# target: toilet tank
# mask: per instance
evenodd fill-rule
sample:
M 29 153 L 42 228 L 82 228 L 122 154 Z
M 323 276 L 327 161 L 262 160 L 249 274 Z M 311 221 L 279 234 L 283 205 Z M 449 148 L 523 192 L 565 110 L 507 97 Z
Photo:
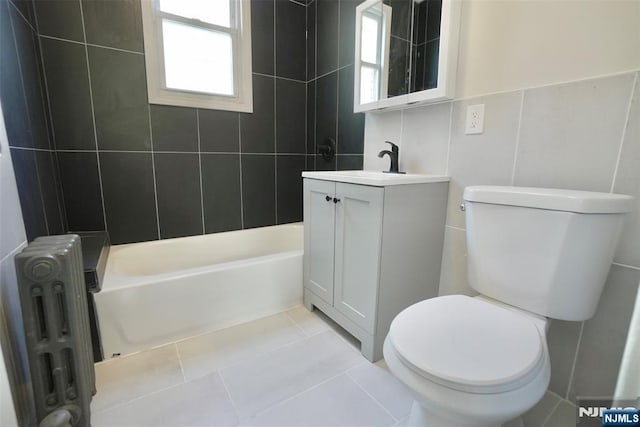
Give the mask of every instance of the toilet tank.
M 470 186 L 464 192 L 468 262 L 468 277 L 470 286 L 482 294 L 528 311 L 552 318 L 575 321 L 586 320 L 594 315 L 616 248 L 625 214 L 633 209 L 633 197 L 624 195 L 557 189 L 491 186 Z

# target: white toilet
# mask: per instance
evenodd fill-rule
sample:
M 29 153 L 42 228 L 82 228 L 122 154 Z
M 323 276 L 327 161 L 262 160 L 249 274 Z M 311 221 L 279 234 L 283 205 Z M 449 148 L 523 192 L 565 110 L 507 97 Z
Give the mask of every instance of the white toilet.
M 457 295 L 444 296 L 422 301 L 407 308 L 394 319 L 384 345 L 384 358 L 392 373 L 411 390 L 415 399 L 408 425 L 449 426 L 497 426 L 518 417 L 536 404 L 547 389 L 550 378 L 550 364 L 546 341 L 547 318 L 580 321 L 593 317 L 612 261 L 625 213 L 632 210 L 633 197 L 622 195 L 553 189 L 487 186 L 474 186 L 465 188 L 463 209 L 466 215 L 469 283 L 480 295 L 476 297 Z

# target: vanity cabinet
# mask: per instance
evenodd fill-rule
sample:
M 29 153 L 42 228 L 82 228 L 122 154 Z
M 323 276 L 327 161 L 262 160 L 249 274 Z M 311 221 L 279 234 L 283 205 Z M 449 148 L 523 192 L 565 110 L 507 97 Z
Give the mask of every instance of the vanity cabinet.
M 374 330 L 375 309 L 379 269 L 375 268 L 380 259 L 383 198 L 384 188 L 378 187 L 349 184 L 317 180 L 305 180 L 305 192 L 308 196 L 305 201 L 305 253 L 309 253 L 305 285 L 321 299 L 357 325 L 371 334 Z
M 372 362 L 382 358 L 382 345 L 391 321 L 401 310 L 418 301 L 437 296 L 439 280 L 447 201 L 448 183 L 443 177 L 436 182 L 401 184 L 382 181 L 369 185 L 333 180 L 341 178 L 340 172 L 304 172 L 304 302 L 308 309 L 318 308 L 362 342 L 362 354 Z

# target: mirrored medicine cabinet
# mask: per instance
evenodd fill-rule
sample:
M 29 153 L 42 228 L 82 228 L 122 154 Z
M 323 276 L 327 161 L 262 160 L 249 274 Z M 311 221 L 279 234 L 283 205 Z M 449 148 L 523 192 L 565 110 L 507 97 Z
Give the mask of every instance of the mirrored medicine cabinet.
M 458 51 L 461 0 L 367 0 L 356 7 L 356 26 L 354 82 L 354 112 L 360 112 L 380 109 L 397 108 L 410 104 L 436 102 L 453 98 Z

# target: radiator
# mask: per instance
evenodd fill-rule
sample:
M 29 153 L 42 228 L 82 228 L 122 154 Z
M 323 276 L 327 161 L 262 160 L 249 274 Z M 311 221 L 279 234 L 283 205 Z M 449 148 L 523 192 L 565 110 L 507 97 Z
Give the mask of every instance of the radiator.
M 93 362 L 80 238 L 76 235 L 38 237 L 15 257 L 21 306 L 23 315 L 30 370 L 34 394 L 36 415 L 39 422 L 46 418 L 45 425 L 52 419 L 58 419 L 61 411 L 68 412 L 71 425 L 90 427 L 90 401 L 95 391 L 95 374 Z

